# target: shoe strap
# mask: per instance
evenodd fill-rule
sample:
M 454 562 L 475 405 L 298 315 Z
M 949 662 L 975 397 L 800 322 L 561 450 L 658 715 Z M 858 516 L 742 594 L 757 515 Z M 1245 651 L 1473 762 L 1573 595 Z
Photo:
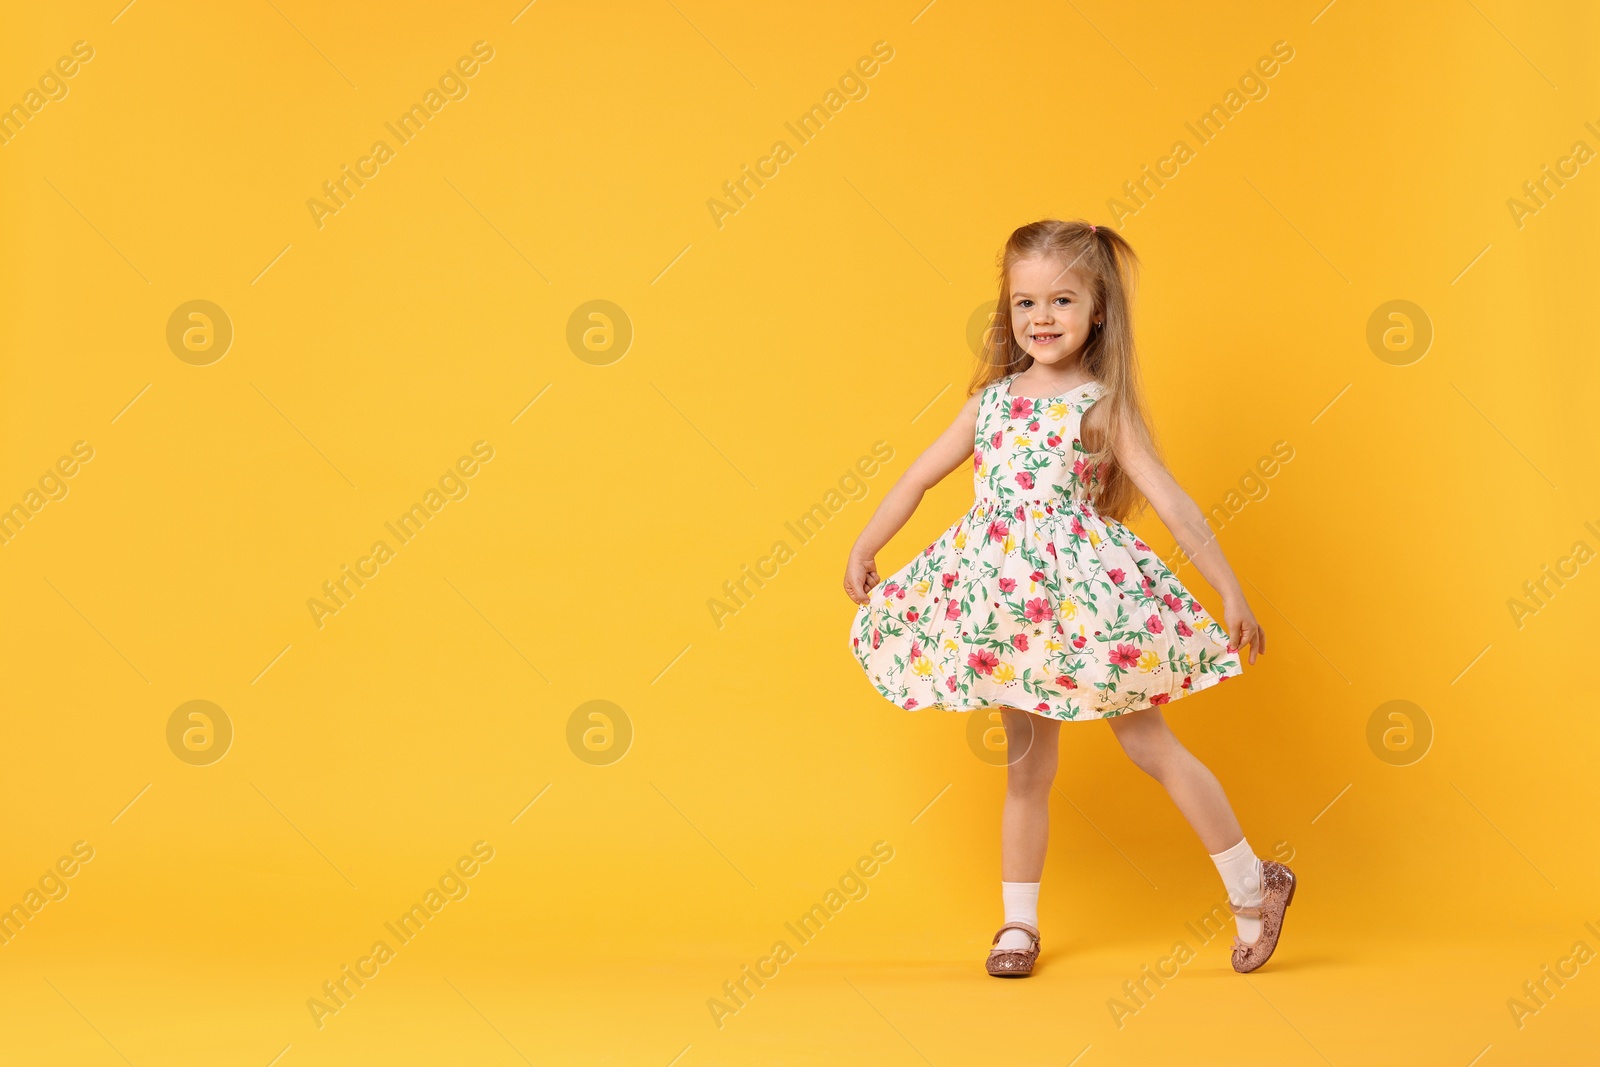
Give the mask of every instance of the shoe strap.
M 999 928 L 991 944 L 996 945 L 1005 931 L 1012 929 L 1017 929 L 1029 934 L 1037 947 L 1040 940 L 1040 932 L 1030 924 L 1019 922 L 1010 922 Z M 1007 950 L 1011 951 L 1023 951 L 1021 950 Z
M 1261 918 L 1262 914 L 1261 906 L 1241 906 L 1235 905 L 1229 902 L 1229 908 L 1235 915 L 1257 919 Z

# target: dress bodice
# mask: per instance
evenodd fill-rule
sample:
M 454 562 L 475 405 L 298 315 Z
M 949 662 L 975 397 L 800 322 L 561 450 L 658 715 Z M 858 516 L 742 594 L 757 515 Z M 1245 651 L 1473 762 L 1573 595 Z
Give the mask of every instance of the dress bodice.
M 1086 500 L 1093 474 L 1086 461 L 1088 452 L 1081 440 L 1082 417 L 1104 393 L 1105 385 L 1093 380 L 1065 394 L 1040 398 L 1009 395 L 1015 373 L 988 385 L 980 406 L 974 441 L 974 491 L 977 504 L 998 504 L 1002 511 L 1024 501 L 1058 503 Z

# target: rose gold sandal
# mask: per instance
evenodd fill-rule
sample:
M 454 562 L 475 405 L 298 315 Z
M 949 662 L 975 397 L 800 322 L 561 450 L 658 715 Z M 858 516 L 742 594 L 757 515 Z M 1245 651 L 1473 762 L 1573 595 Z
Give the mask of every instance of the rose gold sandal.
M 1236 906 L 1229 902 L 1229 908 L 1237 915 L 1262 919 L 1262 931 L 1257 941 L 1247 944 L 1236 936 L 1233 941 L 1232 966 L 1236 972 L 1247 973 L 1257 969 L 1267 962 L 1274 952 L 1281 933 L 1285 911 L 1293 899 L 1298 879 L 1288 867 L 1274 861 L 1262 861 L 1263 901 L 1260 906 Z
M 1033 945 L 1028 949 L 991 950 L 986 963 L 987 974 L 998 977 L 1030 977 L 1040 950 L 1040 934 L 1034 926 L 1020 922 L 1010 922 L 1002 926 L 997 932 L 991 944 L 996 945 L 1005 931 L 1012 929 L 1021 930 L 1030 936 Z

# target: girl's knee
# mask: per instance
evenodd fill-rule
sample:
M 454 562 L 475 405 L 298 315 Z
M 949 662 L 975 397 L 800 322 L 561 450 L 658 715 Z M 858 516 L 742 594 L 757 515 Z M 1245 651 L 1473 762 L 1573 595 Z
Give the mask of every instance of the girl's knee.
M 1137 767 L 1152 777 L 1160 780 L 1167 765 L 1167 759 L 1162 745 L 1143 740 L 1123 744 L 1124 752 Z
M 1181 749 L 1176 740 L 1162 723 L 1155 727 L 1136 728 L 1131 725 L 1117 731 L 1116 736 L 1127 757 L 1143 771 L 1155 778 L 1161 779 Z
M 1008 767 L 1007 788 L 1012 795 L 1036 797 L 1048 794 L 1057 772 L 1058 761 L 1054 753 L 1030 753 L 1029 757 L 1015 762 Z

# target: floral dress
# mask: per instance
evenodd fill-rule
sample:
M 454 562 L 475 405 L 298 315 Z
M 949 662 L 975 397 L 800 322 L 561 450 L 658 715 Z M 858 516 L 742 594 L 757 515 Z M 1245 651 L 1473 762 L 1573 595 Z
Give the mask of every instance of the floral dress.
M 1170 702 L 1242 673 L 1239 654 L 1228 651 L 1229 637 L 1151 549 L 1128 526 L 1099 514 L 1086 497 L 1093 477 L 1080 436 L 1083 416 L 1106 389 L 1097 380 L 1054 398 L 1010 396 L 1012 374 L 986 387 L 980 402 L 973 452 L 975 505 L 923 552 L 872 590 L 852 621 L 851 650 L 880 695 L 902 708 L 962 711 L 1003 705 L 1066 721 L 1100 719 Z

